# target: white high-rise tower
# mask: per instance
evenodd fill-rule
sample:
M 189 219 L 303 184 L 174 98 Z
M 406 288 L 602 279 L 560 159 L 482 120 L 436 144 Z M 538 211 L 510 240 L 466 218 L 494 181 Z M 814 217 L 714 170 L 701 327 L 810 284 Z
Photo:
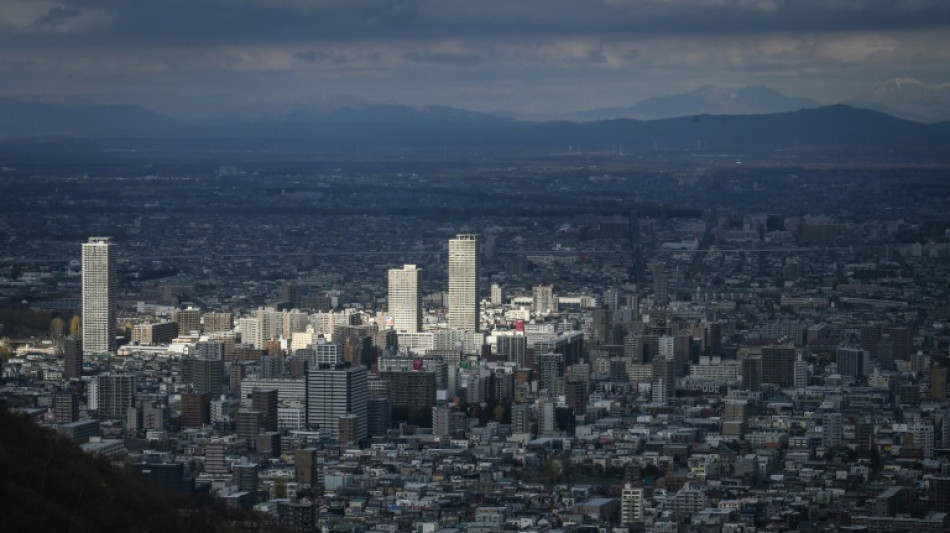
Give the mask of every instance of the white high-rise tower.
M 82 244 L 82 345 L 85 354 L 114 353 L 116 349 L 115 335 L 116 319 L 116 270 L 115 245 L 109 237 L 91 237 L 87 243 Z
M 387 326 L 391 317 L 394 330 L 413 333 L 418 332 L 422 329 L 422 310 L 421 303 L 422 299 L 420 279 L 421 270 L 414 265 L 405 265 L 401 268 L 395 268 L 388 271 L 388 312 Z
M 468 331 L 479 331 L 479 284 L 480 258 L 479 241 L 477 235 L 471 234 L 460 234 L 449 240 L 448 275 L 448 322 L 450 328 Z

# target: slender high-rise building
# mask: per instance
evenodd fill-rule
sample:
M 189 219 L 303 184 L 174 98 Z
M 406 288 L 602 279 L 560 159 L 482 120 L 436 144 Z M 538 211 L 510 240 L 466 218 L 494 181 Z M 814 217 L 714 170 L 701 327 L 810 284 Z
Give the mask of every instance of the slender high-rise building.
M 388 305 L 387 326 L 391 325 L 395 330 L 412 333 L 419 332 L 422 328 L 422 296 L 420 280 L 421 270 L 414 265 L 404 265 L 401 269 L 397 268 L 388 270 Z
M 82 343 L 84 354 L 97 354 L 107 352 L 114 353 L 116 348 L 115 336 L 116 312 L 116 269 L 115 246 L 110 237 L 91 237 L 88 242 L 82 245 Z
M 82 378 L 83 362 L 83 351 L 81 339 L 70 337 L 64 340 L 64 379 Z
M 449 299 L 448 312 L 448 320 L 450 328 L 472 331 L 479 331 L 479 292 L 480 254 L 478 236 L 473 234 L 460 234 L 449 240 L 448 275 L 448 295 Z

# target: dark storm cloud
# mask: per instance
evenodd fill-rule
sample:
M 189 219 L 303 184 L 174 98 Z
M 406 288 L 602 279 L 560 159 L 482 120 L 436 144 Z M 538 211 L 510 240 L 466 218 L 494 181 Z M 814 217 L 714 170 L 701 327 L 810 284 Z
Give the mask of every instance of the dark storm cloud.
M 187 0 L 0 0 L 0 94 L 84 93 L 118 95 L 123 102 L 145 101 L 151 92 L 176 106 L 182 95 L 230 95 L 239 100 L 291 98 L 312 92 L 480 108 L 572 108 L 625 104 L 638 97 L 691 90 L 702 85 L 766 84 L 820 98 L 841 99 L 894 76 L 917 77 L 940 83 L 950 79 L 950 0 Z
M 116 45 L 232 45 L 361 40 L 471 38 L 490 37 L 516 40 L 593 35 L 606 39 L 630 36 L 736 34 L 913 29 L 943 27 L 950 21 L 950 2 L 943 0 L 522 0 L 394 0 L 384 1 L 340 0 L 321 1 L 269 0 L 167 0 L 152 2 L 66 0 L 49 3 L 49 10 L 23 29 L 54 24 L 65 17 L 74 18 L 90 12 L 109 13 L 113 23 L 90 36 L 64 32 L 61 40 Z M 7 33 L 3 41 L 41 43 L 30 38 L 30 31 Z

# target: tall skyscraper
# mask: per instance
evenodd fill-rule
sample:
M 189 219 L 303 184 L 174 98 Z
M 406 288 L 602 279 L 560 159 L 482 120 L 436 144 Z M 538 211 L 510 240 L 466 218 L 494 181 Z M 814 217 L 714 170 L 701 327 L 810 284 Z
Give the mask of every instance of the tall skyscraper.
M 115 336 L 116 312 L 116 269 L 115 246 L 110 237 L 90 237 L 88 242 L 82 245 L 82 340 L 83 350 L 85 354 L 114 353 L 116 348 Z
M 479 331 L 479 292 L 480 254 L 478 236 L 473 234 L 460 234 L 449 241 L 448 276 L 448 291 L 449 295 L 448 314 L 449 327 L 469 331 Z
M 388 303 L 387 328 L 390 324 L 390 317 L 394 330 L 414 333 L 420 331 L 422 327 L 422 296 L 420 280 L 421 270 L 414 265 L 405 265 L 400 269 L 396 268 L 388 270 Z
M 307 425 L 311 428 L 329 429 L 333 436 L 339 438 L 340 434 L 339 420 L 342 416 L 348 414 L 357 416 L 357 424 L 355 436 L 357 441 L 364 439 L 368 436 L 367 429 L 368 372 L 365 366 L 348 366 L 343 364 L 332 367 L 328 365 L 308 370 L 306 384 L 306 413 Z

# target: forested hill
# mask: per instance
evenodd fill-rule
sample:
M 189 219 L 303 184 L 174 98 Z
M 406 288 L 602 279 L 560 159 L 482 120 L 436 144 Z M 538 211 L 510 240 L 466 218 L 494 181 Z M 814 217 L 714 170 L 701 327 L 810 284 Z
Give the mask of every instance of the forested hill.
M 125 532 L 219 532 L 248 531 L 242 524 L 246 520 L 254 521 L 253 515 L 240 516 L 209 499 L 193 500 L 171 494 L 151 485 L 131 471 L 115 467 L 106 458 L 89 456 L 70 442 L 39 426 L 27 417 L 10 411 L 4 403 L 0 402 L 0 497 L 4 510 L 0 515 L 0 531 L 74 533 Z M 240 519 L 242 527 L 234 526 Z

